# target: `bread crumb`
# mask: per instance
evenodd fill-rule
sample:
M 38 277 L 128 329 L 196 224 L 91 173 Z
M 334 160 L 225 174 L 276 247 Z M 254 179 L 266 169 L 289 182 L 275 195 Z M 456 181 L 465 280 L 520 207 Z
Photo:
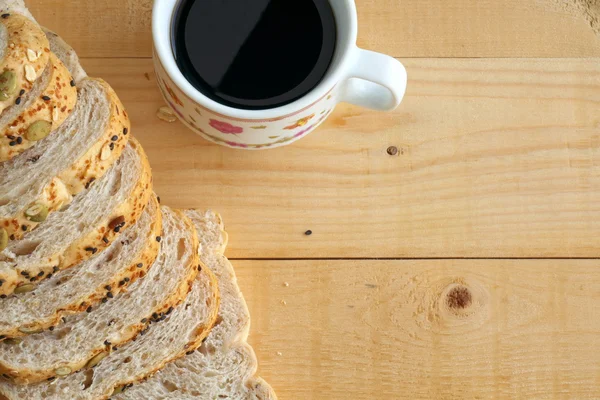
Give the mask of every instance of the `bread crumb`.
M 281 304 L 283 305 L 287 305 L 287 302 L 285 300 L 281 300 Z
M 163 106 L 158 109 L 157 114 L 156 114 L 158 118 L 166 122 L 167 122 L 171 123 L 176 121 L 177 119 L 175 115 L 171 109 L 167 106 Z
M 289 287 L 289 283 L 288 282 L 284 282 L 283 284 L 285 287 Z
M 279 356 L 282 356 L 282 353 L 278 351 L 276 354 Z

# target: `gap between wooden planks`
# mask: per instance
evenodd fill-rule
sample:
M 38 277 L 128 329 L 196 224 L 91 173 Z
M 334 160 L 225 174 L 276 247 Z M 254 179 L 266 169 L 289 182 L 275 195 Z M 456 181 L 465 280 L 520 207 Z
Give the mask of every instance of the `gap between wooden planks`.
M 591 18 L 600 18 L 598 6 L 590 5 L 587 10 L 576 6 L 577 0 L 356 0 L 359 16 L 359 46 L 400 57 L 581 57 L 600 56 L 600 34 L 595 33 L 590 24 Z M 77 51 L 81 57 L 150 57 L 152 48 L 151 23 L 152 0 L 26 0 L 28 6 L 41 23 L 59 32 Z M 561 2 L 570 6 L 560 7 Z
M 273 385 L 281 399 L 326 400 L 451 399 L 598 399 L 600 385 L 600 262 L 592 260 L 533 260 L 317 261 L 295 260 L 291 261 L 234 261 L 235 267 L 253 319 L 250 340 L 260 359 L 259 373 Z
M 411 77 L 406 99 L 394 113 L 378 113 L 342 104 L 320 130 L 291 146 L 265 152 L 243 152 L 212 145 L 176 123 L 169 124 L 156 119 L 156 109 L 164 104 L 153 79 L 151 59 L 85 59 L 84 64 L 91 75 L 105 77 L 114 87 L 131 114 L 133 131 L 145 147 L 153 167 L 155 187 L 165 204 L 181 208 L 210 207 L 222 213 L 232 237 L 229 255 L 234 258 L 426 258 L 476 257 L 480 258 L 597 257 L 600 240 L 600 66 L 595 59 L 404 59 Z M 395 157 L 385 152 L 390 145 L 399 149 Z M 312 236 L 303 235 L 310 228 Z

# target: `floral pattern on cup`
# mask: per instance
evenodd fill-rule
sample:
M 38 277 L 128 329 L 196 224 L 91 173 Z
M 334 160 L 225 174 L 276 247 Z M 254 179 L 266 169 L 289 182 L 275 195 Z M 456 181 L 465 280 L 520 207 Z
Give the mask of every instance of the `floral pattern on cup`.
M 312 104 L 292 114 L 269 119 L 241 119 L 217 113 L 202 106 L 189 97 L 176 85 L 165 71 L 159 60 L 154 57 L 158 86 L 165 100 L 182 122 L 188 127 L 206 139 L 215 143 L 238 149 L 261 149 L 278 147 L 295 141 L 305 136 L 320 125 L 331 113 L 336 103 L 337 95 L 336 87 L 332 88 L 327 94 Z
M 211 119 L 209 123 L 210 126 L 224 134 L 239 134 L 243 133 L 244 129 L 242 127 L 236 126 L 233 125 L 226 122 L 213 119 Z
M 313 118 L 314 118 L 315 114 L 313 114 L 306 117 L 302 118 L 298 120 L 292 125 L 285 127 L 284 129 L 288 130 L 292 130 L 305 125 Z
M 165 88 L 167 92 L 170 96 L 172 98 L 173 102 L 180 106 L 184 106 L 183 102 L 181 101 L 174 91 L 169 85 L 165 83 Z

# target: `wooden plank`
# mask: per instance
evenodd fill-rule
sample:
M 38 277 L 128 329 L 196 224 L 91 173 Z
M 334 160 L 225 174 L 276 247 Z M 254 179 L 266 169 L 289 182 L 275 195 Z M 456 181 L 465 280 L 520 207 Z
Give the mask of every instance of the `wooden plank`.
M 237 258 L 383 257 L 597 257 L 600 244 L 600 64 L 595 60 L 484 60 L 450 60 L 438 59 L 406 60 L 410 81 L 406 101 L 393 113 L 378 113 L 342 104 L 320 130 L 290 147 L 262 152 L 246 152 L 214 146 L 175 123 L 169 124 L 156 119 L 155 112 L 163 103 L 153 79 L 150 60 L 90 59 L 83 61 L 92 75 L 105 77 L 113 85 L 130 111 L 134 132 L 145 147 L 153 166 L 156 189 L 165 203 L 177 207 L 211 207 L 223 213 L 233 238 L 230 255 Z M 397 146 L 400 154 L 390 157 L 385 150 L 390 146 Z M 310 228 L 313 236 L 303 235 Z
M 600 260 L 531 260 L 509 261 L 470 260 L 412 261 L 301 261 L 234 261 L 253 319 L 250 340 L 258 354 L 261 374 L 276 388 L 280 399 L 372 400 L 377 399 L 578 399 L 598 399 L 600 385 Z
M 583 57 L 600 56 L 600 8 L 593 2 L 580 0 L 393 0 L 357 0 L 360 27 L 359 45 L 399 57 Z M 28 4 L 41 23 L 59 31 L 84 57 L 147 57 L 151 55 L 151 36 L 150 31 L 152 0 L 26 0 Z M 591 26 L 591 21 L 596 21 L 596 33 Z

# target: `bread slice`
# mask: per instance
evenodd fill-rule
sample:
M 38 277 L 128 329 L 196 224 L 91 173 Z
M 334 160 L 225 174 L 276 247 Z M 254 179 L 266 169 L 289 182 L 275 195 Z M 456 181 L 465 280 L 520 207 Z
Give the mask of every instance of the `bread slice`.
M 23 384 L 40 382 L 49 378 L 79 370 L 87 365 L 90 361 L 108 354 L 112 346 L 120 346 L 130 340 L 151 323 L 165 319 L 185 298 L 190 291 L 199 269 L 198 240 L 196 232 L 190 221 L 180 212 L 162 208 L 164 222 L 161 249 L 155 262 L 144 279 L 139 280 L 129 286 L 128 290 L 95 307 L 89 306 L 85 312 L 66 318 L 65 322 L 52 331 L 48 331 L 23 337 L 18 345 L 11 342 L 0 342 L 0 373 L 13 378 L 15 382 Z M 105 290 L 105 294 L 114 292 L 112 288 Z
M 256 375 L 256 357 L 251 347 L 246 344 L 241 344 L 225 352 L 221 351 L 208 353 L 203 346 L 197 351 L 181 359 L 169 364 L 162 370 L 146 381 L 127 389 L 120 394 L 111 397 L 111 400 L 210 400 L 276 400 L 277 396 L 268 383 Z
M 42 27 L 42 28 L 46 35 L 50 44 L 50 48 L 64 64 L 70 72 L 74 79 L 77 83 L 86 78 L 87 75 L 80 63 L 79 59 L 74 49 L 70 46 L 56 33 L 46 28 Z
M 71 201 L 74 195 L 80 192 L 103 175 L 120 155 L 128 140 L 130 124 L 125 111 L 113 90 L 103 80 L 87 79 L 79 86 L 78 100 L 75 109 L 58 130 L 39 142 L 36 146 L 7 162 L 0 164 L 0 226 L 12 240 L 18 239 L 41 223 L 46 215 L 60 209 Z
M 95 254 L 105 249 L 124 229 L 137 221 L 152 194 L 150 166 L 141 146 L 132 138 L 121 157 L 106 175 L 81 194 L 62 211 L 53 213 L 35 230 L 27 234 L 24 239 L 10 242 L 8 247 L 0 254 L 0 298 L 16 291 L 17 294 L 32 290 L 35 282 L 45 279 L 48 275 L 73 266 L 90 258 Z
M 162 220 L 156 196 L 152 196 L 142 215 L 136 223 L 125 230 L 122 235 L 104 251 L 75 267 L 45 279 L 33 291 L 9 297 L 0 302 L 0 338 L 14 338 L 41 331 L 59 324 L 62 317 L 76 312 L 85 311 L 88 307 L 107 301 L 107 288 L 110 288 L 113 297 L 124 290 L 139 278 L 145 275 L 157 256 L 160 244 L 155 239 L 162 234 Z
M 66 67 L 55 55 L 51 53 L 48 65 L 33 87 L 31 91 L 22 96 L 19 105 L 15 105 L 6 110 L 0 117 L 0 163 L 8 160 L 23 152 L 33 146 L 47 134 L 56 130 L 72 111 L 77 99 L 77 92 L 74 81 Z M 47 130 L 42 131 L 40 126 Z
M 209 268 L 203 267 L 193 283 L 191 291 L 184 303 L 174 308 L 162 322 L 152 324 L 145 334 L 140 336 L 133 341 L 113 350 L 92 369 L 85 369 L 76 373 L 52 381 L 22 386 L 0 377 L 0 393 L 9 399 L 70 399 L 74 400 L 105 399 L 120 392 L 123 388 L 152 374 L 169 362 L 181 357 L 186 353 L 199 347 L 216 320 L 219 303 L 218 284 L 216 278 Z M 192 234 L 193 230 L 189 221 L 179 212 L 172 212 L 179 221 L 177 229 L 192 230 L 179 235 L 186 236 Z M 169 244 L 170 252 L 177 253 L 184 251 L 177 240 Z M 111 320 L 102 319 L 97 324 L 106 324 Z M 164 216 L 165 225 L 170 217 Z M 164 214 L 171 213 L 163 208 Z
M 18 98 L 32 89 L 33 85 L 45 69 L 49 61 L 49 43 L 44 33 L 39 25 L 27 17 L 20 14 L 7 12 L 0 15 L 0 69 L 1 73 L 0 78 L 0 113 L 18 102 Z
M 201 242 L 200 248 L 202 261 L 213 270 L 218 279 L 221 300 L 217 325 L 212 329 L 207 339 L 199 349 L 172 363 L 139 385 L 135 385 L 117 396 L 112 397 L 113 400 L 149 400 L 190 399 L 273 400 L 277 398 L 271 387 L 261 378 L 254 377 L 257 367 L 256 357 L 252 349 L 246 342 L 250 324 L 250 317 L 246 304 L 237 284 L 235 274 L 230 263 L 223 254 L 227 239 L 220 216 L 211 212 L 186 211 L 186 215 L 191 218 L 196 226 Z

